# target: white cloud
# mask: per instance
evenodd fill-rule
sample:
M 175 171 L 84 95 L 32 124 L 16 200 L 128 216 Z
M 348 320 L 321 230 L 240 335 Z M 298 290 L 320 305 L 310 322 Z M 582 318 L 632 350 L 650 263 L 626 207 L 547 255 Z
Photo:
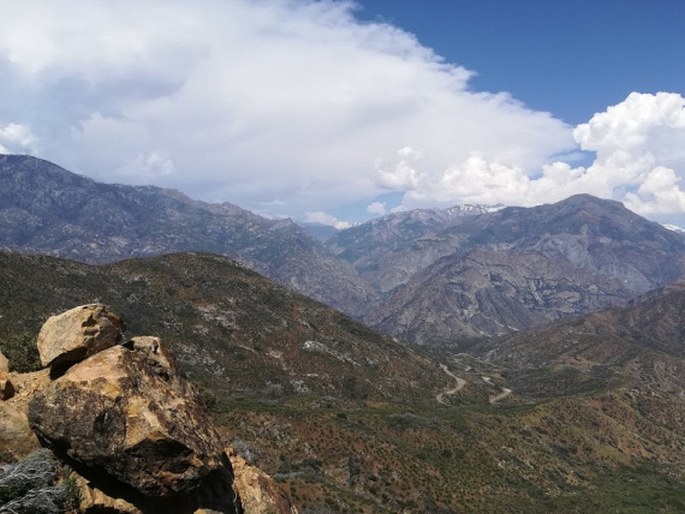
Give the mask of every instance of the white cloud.
M 333 216 L 325 212 L 321 211 L 317 211 L 313 212 L 307 212 L 305 216 L 305 222 L 318 223 L 335 227 L 337 229 L 341 230 L 352 227 L 352 223 L 340 220 Z
M 366 209 L 367 212 L 373 215 L 380 216 L 387 214 L 387 210 L 385 202 L 375 201 L 368 205 Z
M 578 126 L 573 132 L 580 149 L 596 153 L 595 161 L 589 167 L 574 167 L 567 162 L 557 161 L 542 165 L 540 169 L 522 167 L 514 161 L 493 159 L 482 153 L 477 153 L 444 169 L 418 172 L 405 156 L 400 156 L 394 165 L 378 170 L 382 184 L 405 190 L 404 205 L 411 207 L 441 204 L 468 203 L 533 205 L 560 200 L 572 194 L 584 192 L 621 201 L 637 212 L 647 215 L 658 213 L 685 213 L 685 193 L 680 186 L 685 173 L 685 98 L 675 93 L 642 94 L 632 93 L 623 102 L 595 115 L 589 122 Z
M 0 0 L 0 79 L 4 89 L 0 99 L 0 130 L 21 126 L 26 138 L 0 131 L 0 151 L 33 151 L 66 167 L 108 182 L 144 183 L 178 188 L 195 197 L 212 201 L 230 201 L 265 214 L 303 217 L 305 213 L 323 213 L 359 199 L 370 199 L 388 190 L 405 192 L 400 208 L 457 203 L 505 203 L 529 205 L 556 200 L 580 191 L 617 199 L 644 213 L 684 211 L 680 179 L 685 171 L 683 98 L 678 94 L 632 95 L 574 130 L 546 113 L 532 111 L 505 93 L 494 94 L 472 91 L 469 70 L 445 62 L 412 35 L 388 24 L 358 22 L 351 2 L 300 0 L 200 0 L 193 2 L 79 0 L 15 2 Z M 559 157 L 580 149 L 597 153 L 593 165 L 579 168 Z
M 360 198 L 371 198 L 386 188 L 417 188 L 423 174 L 446 168 L 476 151 L 489 158 L 527 169 L 539 167 L 554 154 L 574 147 L 570 128 L 547 114 L 531 111 L 507 95 L 473 92 L 468 84 L 472 72 L 445 62 L 410 34 L 388 24 L 357 22 L 352 2 L 297 0 L 164 2 L 160 0 L 132 2 L 34 0 L 30 2 L 3 2 L 0 23 L 0 78 L 4 86 L 0 111 L 33 130 L 41 142 L 41 155 L 100 180 L 124 182 L 148 179 L 159 185 L 177 187 L 201 199 L 231 201 L 257 210 L 266 205 L 285 205 L 278 210 L 294 217 L 307 211 L 327 210 Z M 394 165 L 384 182 L 376 176 L 375 161 L 394 162 L 398 148 L 420 149 L 422 157 L 408 154 L 401 157 L 422 169 L 396 177 Z M 132 175 L 132 166 L 145 167 L 146 157 L 157 153 L 173 164 L 165 173 Z
M 10 123 L 2 127 L 0 125 L 0 153 L 29 153 L 35 150 L 36 140 L 29 127 L 15 123 Z

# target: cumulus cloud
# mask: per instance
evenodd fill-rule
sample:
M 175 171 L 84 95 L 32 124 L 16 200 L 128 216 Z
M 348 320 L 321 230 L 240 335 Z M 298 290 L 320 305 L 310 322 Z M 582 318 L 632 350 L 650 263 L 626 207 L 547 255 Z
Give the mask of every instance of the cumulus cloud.
M 29 153 L 35 150 L 36 140 L 29 127 L 15 123 L 10 123 L 3 127 L 0 125 L 0 153 Z
M 175 187 L 197 198 L 212 201 L 230 201 L 267 215 L 320 216 L 352 201 L 369 200 L 389 190 L 405 194 L 400 208 L 459 203 L 504 203 L 528 205 L 556 200 L 578 191 L 621 200 L 642 213 L 684 210 L 680 179 L 684 173 L 683 98 L 678 94 L 634 95 L 574 129 L 547 113 L 532 111 L 505 93 L 475 92 L 470 86 L 471 71 L 445 61 L 410 34 L 387 23 L 361 23 L 355 16 L 355 4 L 347 1 L 277 0 L 226 0 L 113 2 L 105 0 L 34 0 L 30 2 L 3 2 L 0 20 L 0 151 L 36 153 L 99 180 Z M 579 149 L 596 153 L 596 160 L 585 169 L 562 157 Z M 370 208 L 380 215 L 379 204 Z
M 352 226 L 352 223 L 346 221 L 342 221 L 333 216 L 332 215 L 322 211 L 316 211 L 312 212 L 307 212 L 305 216 L 305 222 L 316 223 L 332 226 L 339 230 L 343 230 Z
M 272 204 L 289 215 L 332 208 L 360 198 L 371 199 L 386 188 L 419 188 L 423 173 L 446 168 L 474 152 L 528 169 L 542 166 L 553 154 L 574 147 L 570 128 L 548 114 L 531 111 L 507 95 L 476 92 L 470 88 L 471 71 L 445 61 L 406 32 L 389 24 L 358 22 L 352 2 L 297 0 L 164 2 L 156 0 L 134 2 L 37 0 L 29 2 L 3 2 L 0 24 L 0 79 L 3 85 L 0 110 L 10 121 L 30 128 L 41 142 L 41 155 L 100 180 L 133 183 L 146 178 L 158 185 L 176 187 L 204 200 L 228 200 L 264 213 Z M 394 161 L 399 148 L 420 149 L 422 171 L 411 167 L 398 176 Z M 152 171 L 149 156 L 164 156 L 163 174 Z M 384 182 L 375 175 L 376 162 L 390 163 Z M 417 156 L 403 155 L 417 167 Z M 134 175 L 136 165 L 145 172 Z
M 583 192 L 622 201 L 631 209 L 643 214 L 685 212 L 685 195 L 681 182 L 685 174 L 685 100 L 681 95 L 673 93 L 641 94 L 633 92 L 622 102 L 596 115 L 587 123 L 577 126 L 573 132 L 575 140 L 581 150 L 595 153 L 595 159 L 589 167 L 575 167 L 561 160 L 543 165 L 538 169 L 517 165 L 515 161 L 489 158 L 486 154 L 475 152 L 467 158 L 445 168 L 419 171 L 405 152 L 400 154 L 394 165 L 377 168 L 378 182 L 385 187 L 406 190 L 403 205 L 414 207 L 440 204 L 469 203 L 533 205 L 560 200 L 572 194 Z
M 381 216 L 387 214 L 387 210 L 385 202 L 375 201 L 368 205 L 366 209 L 367 212 L 376 216 Z

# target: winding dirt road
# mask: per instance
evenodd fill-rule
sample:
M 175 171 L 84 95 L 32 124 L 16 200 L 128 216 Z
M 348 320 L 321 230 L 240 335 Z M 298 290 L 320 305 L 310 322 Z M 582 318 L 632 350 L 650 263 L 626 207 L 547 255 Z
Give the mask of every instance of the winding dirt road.
M 512 389 L 505 388 L 503 387 L 501 393 L 497 395 L 490 398 L 489 397 L 489 402 L 490 404 L 494 404 L 502 400 L 508 396 L 512 393 Z
M 456 381 L 456 386 L 445 390 L 436 395 L 436 401 L 443 405 L 450 405 L 445 399 L 446 396 L 450 396 L 455 394 L 461 390 L 466 384 L 466 380 L 459 377 L 450 372 L 446 365 L 440 364 L 441 369 Z

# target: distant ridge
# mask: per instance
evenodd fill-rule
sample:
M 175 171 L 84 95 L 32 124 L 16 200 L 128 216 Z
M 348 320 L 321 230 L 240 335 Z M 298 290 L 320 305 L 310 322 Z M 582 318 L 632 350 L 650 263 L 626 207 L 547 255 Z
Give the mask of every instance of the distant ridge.
M 180 251 L 204 251 L 228 256 L 280 283 L 352 314 L 361 312 L 360 306 L 367 304 L 374 295 L 351 267 L 339 262 L 320 243 L 289 219 L 271 220 L 261 217 L 230 203 L 212 204 L 193 200 L 178 191 L 149 186 L 139 187 L 100 183 L 68 171 L 47 161 L 28 156 L 0 155 L 0 247 L 30 253 L 42 253 L 92 263 L 112 262 L 133 257 L 145 257 Z
M 0 247 L 20 252 L 46 254 L 91 263 L 100 263 L 186 251 L 208 252 L 229 257 L 283 285 L 318 300 L 391 335 L 416 344 L 460 344 L 462 340 L 511 333 L 546 322 L 625 302 L 636 296 L 685 277 L 685 236 L 636 215 L 619 203 L 579 194 L 560 202 L 531 208 L 471 205 L 393 213 L 350 228 L 326 234 L 318 227 L 303 228 L 289 219 L 269 220 L 229 203 L 212 204 L 194 200 L 179 192 L 150 186 L 140 187 L 99 183 L 32 156 L 0 155 Z

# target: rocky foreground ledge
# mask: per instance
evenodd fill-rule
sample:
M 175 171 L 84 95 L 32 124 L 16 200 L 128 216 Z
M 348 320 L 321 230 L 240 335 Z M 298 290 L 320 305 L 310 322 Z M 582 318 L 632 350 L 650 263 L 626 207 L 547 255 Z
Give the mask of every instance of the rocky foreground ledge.
M 42 447 L 49 450 L 63 468 L 62 476 L 77 488 L 74 512 L 151 513 L 293 514 L 297 512 L 287 495 L 271 478 L 224 447 L 219 435 L 209 420 L 196 389 L 182 377 L 172 356 L 159 338 L 147 336 L 123 340 L 123 321 L 102 304 L 91 304 L 75 308 L 47 320 L 38 335 L 37 344 L 43 370 L 31 373 L 12 373 L 6 358 L 0 354 L 0 461 L 10 463 L 24 460 Z M 11 466 L 1 466 L 0 483 L 9 472 Z M 0 511 L 4 511 L 0 496 Z

